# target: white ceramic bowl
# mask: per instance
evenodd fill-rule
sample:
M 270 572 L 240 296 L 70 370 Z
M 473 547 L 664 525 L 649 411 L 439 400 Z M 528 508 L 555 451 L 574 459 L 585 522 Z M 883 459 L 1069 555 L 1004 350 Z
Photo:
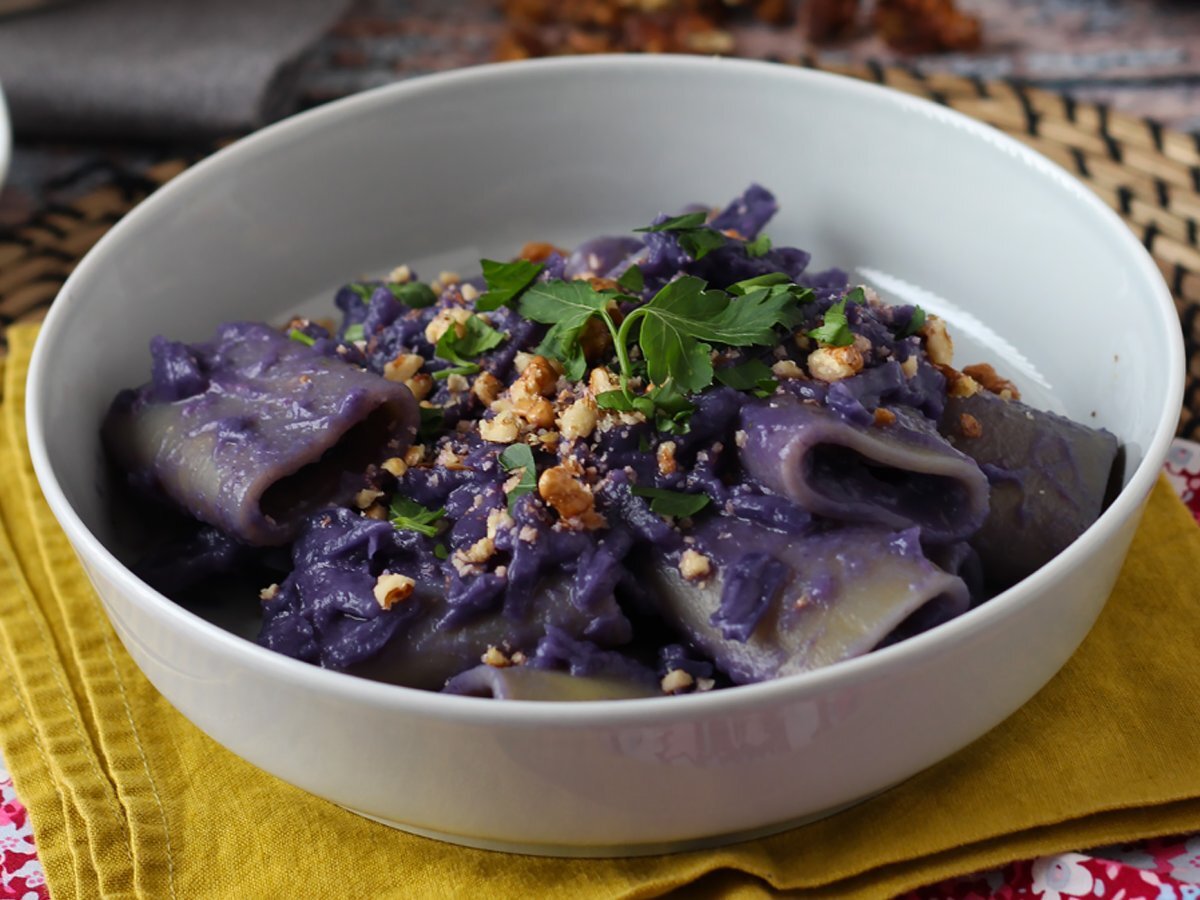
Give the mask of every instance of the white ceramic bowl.
M 1001 722 L 1054 675 L 1084 637 L 1106 600 L 1170 439 L 1181 401 L 1182 357 L 1179 324 L 1158 271 L 1118 218 L 1066 173 L 1002 134 L 938 106 L 867 84 L 777 65 L 690 58 L 616 57 L 545 61 L 459 71 L 372 91 L 285 121 L 220 152 L 163 188 L 115 227 L 74 271 L 46 320 L 29 379 L 29 431 L 35 467 L 49 502 L 81 557 L 126 648 L 160 691 L 201 729 L 245 759 L 324 798 L 413 831 L 464 843 L 555 854 L 611 854 L 679 848 L 774 830 L 876 793 L 947 756 Z M 583 704 L 500 702 L 427 693 L 355 679 L 276 655 L 183 609 L 140 582 L 122 565 L 105 509 L 97 428 L 114 391 L 148 376 L 147 340 L 156 333 L 199 340 L 223 319 L 281 316 L 351 277 L 413 260 L 467 267 L 481 255 L 504 257 L 532 238 L 569 245 L 585 236 L 628 229 L 691 200 L 722 202 L 755 180 L 777 192 L 783 211 L 769 229 L 774 240 L 814 250 L 816 263 L 868 270 L 889 287 L 953 300 L 948 317 L 966 331 L 964 361 L 998 356 L 1029 393 L 1119 435 L 1128 450 L 1126 487 L 1083 538 L 1025 582 L 953 622 L 884 651 L 801 676 L 703 695 Z
M 8 168 L 11 150 L 11 132 L 7 110 L 3 92 L 0 89 L 0 185 L 2 187 Z

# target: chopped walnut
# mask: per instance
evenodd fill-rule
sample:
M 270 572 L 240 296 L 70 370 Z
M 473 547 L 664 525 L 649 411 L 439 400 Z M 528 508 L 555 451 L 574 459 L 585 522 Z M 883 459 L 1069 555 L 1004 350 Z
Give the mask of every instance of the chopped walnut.
M 709 558 L 693 549 L 689 548 L 680 556 L 679 569 L 684 578 L 690 580 L 699 580 L 708 576 L 711 571 L 711 564 Z
M 800 379 L 806 377 L 804 372 L 796 362 L 790 359 L 781 359 L 773 364 L 771 368 L 772 373 L 778 377 L 786 379 Z
M 948 378 L 948 386 L 947 390 L 948 396 L 956 398 L 964 398 L 973 396 L 980 391 L 980 385 L 971 376 L 955 372 L 956 377 Z M 956 371 L 948 368 L 942 369 L 944 373 L 948 370 L 952 372 Z
M 383 492 L 367 488 L 365 488 L 357 492 L 354 499 L 355 504 L 358 509 L 363 510 L 368 508 L 379 498 L 383 496 Z
M 382 521 L 389 518 L 389 510 L 380 503 L 376 503 L 365 510 L 364 515 L 368 518 L 375 520 Z
M 678 465 L 675 456 L 677 446 L 674 441 L 665 441 L 658 446 L 656 453 L 656 458 L 659 473 L 663 475 L 670 475 L 677 471 Z
M 502 508 L 494 508 L 489 511 L 487 522 L 487 537 L 494 540 L 501 529 L 507 529 L 513 525 L 513 520 L 507 510 Z
M 427 373 L 419 373 L 408 380 L 404 383 L 414 397 L 418 402 L 425 399 L 432 391 L 434 384 L 434 379 Z
M 474 285 L 467 283 L 461 284 L 460 293 L 464 301 L 471 302 L 475 301 L 480 295 L 479 291 Z
M 417 444 L 409 447 L 404 456 L 404 462 L 409 466 L 419 465 L 423 462 L 425 454 L 425 449 L 424 445 Z
M 465 392 L 469 389 L 470 385 L 466 378 L 462 374 L 454 373 L 446 377 L 446 385 L 449 392 L 453 394 L 460 394 Z
M 538 491 L 540 498 L 553 508 L 564 519 L 575 518 L 593 510 L 594 498 L 589 487 L 577 479 L 566 466 L 560 465 L 545 470 L 538 479 Z
M 1021 396 L 1020 392 L 1014 383 L 1000 376 L 990 364 L 982 363 L 968 366 L 963 369 L 963 373 L 975 379 L 982 388 L 1007 400 L 1019 400 Z
M 389 610 L 396 604 L 405 600 L 412 595 L 415 588 L 415 583 L 413 579 L 405 575 L 385 572 L 378 577 L 373 590 L 375 599 L 383 609 Z
M 598 367 L 591 370 L 588 381 L 589 389 L 594 396 L 603 393 L 611 391 L 617 388 L 618 384 L 614 379 L 613 374 L 603 367 Z
M 480 372 L 472 386 L 472 393 L 487 407 L 495 401 L 501 392 L 502 386 L 499 380 L 489 372 Z
M 271 601 L 277 596 L 280 589 L 279 585 L 276 582 L 259 591 L 259 599 L 264 602 Z
M 555 424 L 555 412 L 553 406 L 545 397 L 530 397 L 519 399 L 514 405 L 514 410 L 534 428 L 548 428 Z
M 403 477 L 407 471 L 408 465 L 403 458 L 393 457 L 385 460 L 380 467 L 397 478 Z
M 568 255 L 567 252 L 548 242 L 528 242 L 522 248 L 517 257 L 533 262 L 543 262 L 551 255 L 557 253 L 563 256 Z
M 853 345 L 842 347 L 820 347 L 809 355 L 807 362 L 808 368 L 812 377 L 823 382 L 832 383 L 852 376 L 862 370 L 864 363 L 861 353 Z
M 598 412 L 594 399 L 585 396 L 573 403 L 560 414 L 557 421 L 558 428 L 562 436 L 569 440 L 585 438 L 591 435 L 595 428 L 598 418 Z
M 389 274 L 387 280 L 392 283 L 398 283 L 403 284 L 409 282 L 412 278 L 412 273 L 409 265 L 400 265 L 392 270 Z
M 536 543 L 538 536 L 538 531 L 536 527 L 529 525 L 523 525 L 518 533 L 518 539 L 525 543 Z
M 944 322 L 939 316 L 929 315 L 919 332 L 924 340 L 926 352 L 929 359 L 933 364 L 949 366 L 953 363 L 953 344 Z
M 896 420 L 896 415 L 890 410 L 883 407 L 879 407 L 874 411 L 873 422 L 874 426 L 884 427 L 893 424 Z
M 682 669 L 672 669 L 661 679 L 661 688 L 664 693 L 671 694 L 677 694 L 684 691 L 693 686 L 694 680 L 690 673 Z
M 494 443 L 511 444 L 519 438 L 520 430 L 516 415 L 510 411 L 504 411 L 489 419 L 479 421 L 479 433 L 486 440 Z
M 963 436 L 970 439 L 975 439 L 981 437 L 983 433 L 983 429 L 981 423 L 973 416 L 967 413 L 961 413 L 959 419 L 960 430 Z
M 482 663 L 495 668 L 504 668 L 512 665 L 512 661 L 497 647 L 493 645 L 489 645 L 481 658 Z
M 426 327 L 425 332 L 426 340 L 431 344 L 436 345 L 438 341 L 452 326 L 459 338 L 466 335 L 466 322 L 472 315 L 471 311 L 460 307 L 449 307 L 439 310 Z
M 510 389 L 510 395 L 516 400 L 526 397 L 547 396 L 553 393 L 558 381 L 558 374 L 549 360 L 542 356 L 536 355 L 529 359 L 522 371 L 520 376 Z
M 423 357 L 417 354 L 401 353 L 384 365 L 383 372 L 384 378 L 389 381 L 401 383 L 409 381 L 422 367 L 425 361 Z
M 740 449 L 746 446 L 748 439 L 747 431 L 739 429 L 734 434 L 735 445 Z
M 918 358 L 914 355 L 909 355 L 900 365 L 902 371 L 906 378 L 911 379 L 917 374 L 918 368 Z
M 469 563 L 478 564 L 484 564 L 495 552 L 495 546 L 493 540 L 488 537 L 482 537 L 468 548 L 459 552 L 463 560 Z

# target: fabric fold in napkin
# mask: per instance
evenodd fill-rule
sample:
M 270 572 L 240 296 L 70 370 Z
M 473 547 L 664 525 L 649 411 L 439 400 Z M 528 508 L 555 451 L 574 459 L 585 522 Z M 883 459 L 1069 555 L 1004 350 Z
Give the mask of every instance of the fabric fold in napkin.
M 885 793 L 827 819 L 769 838 L 708 851 L 637 859 L 557 860 L 471 850 L 409 835 L 352 815 L 261 772 L 212 742 L 159 696 L 125 653 L 35 483 L 24 433 L 24 379 L 36 328 L 11 328 L 0 414 L 0 747 L 30 815 L 53 897 L 114 897 L 473 896 L 651 897 L 687 887 L 688 896 L 757 897 L 785 888 L 800 896 L 881 897 L 1026 857 L 1200 829 L 1200 665 L 1200 531 L 1164 481 L 1155 489 L 1116 590 L 1090 637 L 1058 676 L 1026 706 L 970 747 Z
M 0 83 L 5 87 L 16 137 L 92 137 L 164 139 L 226 136 L 253 129 L 293 110 L 298 59 L 337 19 L 348 5 L 347 0 L 83 0 L 0 20 Z

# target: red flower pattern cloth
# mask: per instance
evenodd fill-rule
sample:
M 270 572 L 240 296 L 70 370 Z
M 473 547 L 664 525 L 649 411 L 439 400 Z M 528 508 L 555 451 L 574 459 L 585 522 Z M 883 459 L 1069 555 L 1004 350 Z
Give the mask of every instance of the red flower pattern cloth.
M 1000 869 L 951 880 L 910 892 L 902 900 L 1111 900 L 1200 900 L 1200 833 L 1090 850 L 1085 853 L 1065 853 L 1014 862 Z M 0 900 L 48 900 L 49 894 L 42 867 L 36 856 L 33 833 L 25 807 L 17 797 L 9 773 L 0 766 Z M 1200 523 L 1200 444 L 1178 439 L 1173 444 L 1164 468 L 1165 475 Z

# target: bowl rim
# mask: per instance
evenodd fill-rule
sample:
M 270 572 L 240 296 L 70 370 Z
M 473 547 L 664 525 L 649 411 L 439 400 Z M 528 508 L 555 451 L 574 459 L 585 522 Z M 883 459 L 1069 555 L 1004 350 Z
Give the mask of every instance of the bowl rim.
M 896 672 L 940 646 L 957 644 L 1013 615 L 1139 511 L 1151 491 L 1173 437 L 1183 394 L 1184 362 L 1182 336 L 1172 297 L 1154 261 L 1117 214 L 1066 170 L 1001 131 L 947 107 L 882 86 L 839 75 L 770 62 L 712 57 L 615 54 L 487 64 L 423 76 L 371 89 L 292 116 L 234 142 L 191 167 L 147 198 L 106 233 L 78 264 L 51 307 L 35 345 L 28 373 L 26 423 L 34 470 L 48 504 L 79 555 L 122 589 L 124 600 L 173 628 L 188 630 L 215 652 L 231 655 L 263 679 L 278 678 L 333 699 L 449 721 L 484 723 L 498 727 L 665 724 L 698 716 L 738 712 L 786 701 L 799 701 Z M 892 646 L 808 672 L 725 690 L 677 696 L 587 702 L 510 700 L 503 703 L 376 682 L 291 658 L 227 631 L 180 606 L 133 575 L 86 526 L 67 499 L 50 463 L 42 417 L 52 358 L 51 347 L 73 310 L 78 285 L 106 261 L 107 250 L 147 214 L 172 203 L 175 196 L 195 181 L 235 169 L 244 156 L 334 125 L 348 114 L 426 94 L 529 78 L 553 78 L 561 74 L 602 73 L 623 69 L 646 74 L 726 71 L 739 77 L 789 80 L 802 89 L 841 92 L 891 104 L 935 122 L 937 127 L 954 127 L 984 141 L 1049 182 L 1048 189 L 1066 190 L 1123 243 L 1152 300 L 1156 327 L 1168 336 L 1159 359 L 1167 371 L 1167 388 L 1162 410 L 1142 460 L 1108 509 L 1062 553 L 1018 584 L 955 619 Z
M 12 150 L 12 135 L 11 124 L 2 84 L 0 82 L 0 188 L 2 188 L 9 168 Z

